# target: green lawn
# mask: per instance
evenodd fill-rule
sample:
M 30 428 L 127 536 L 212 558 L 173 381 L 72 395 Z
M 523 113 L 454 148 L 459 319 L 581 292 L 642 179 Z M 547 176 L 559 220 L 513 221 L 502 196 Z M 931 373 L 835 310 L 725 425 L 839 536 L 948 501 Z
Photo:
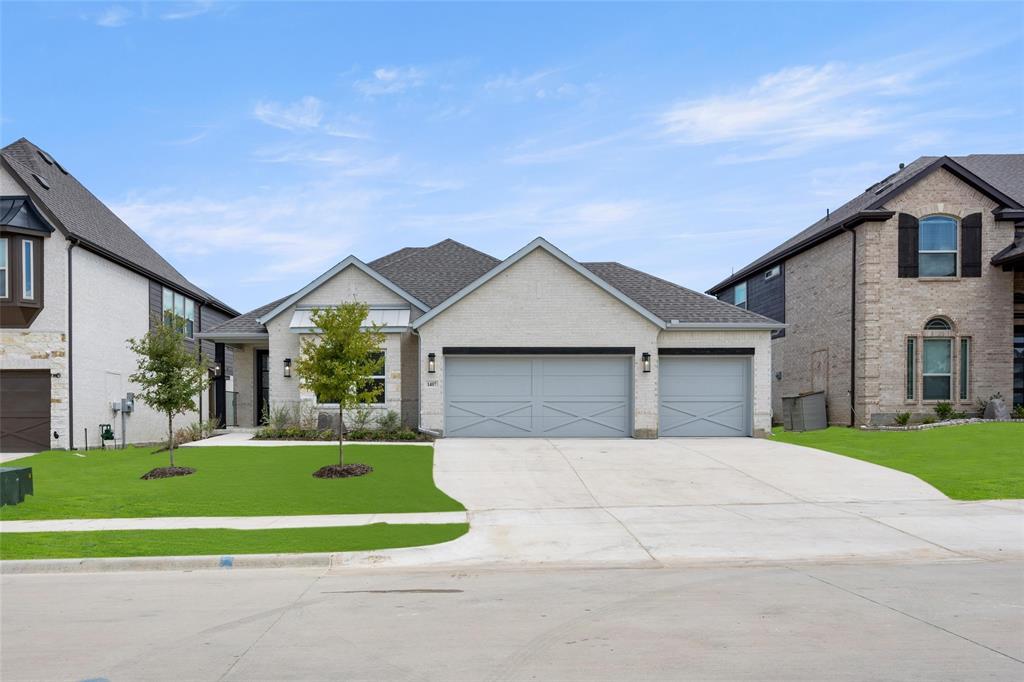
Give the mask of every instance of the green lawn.
M 24 559 L 152 556 L 227 555 L 266 553 L 293 553 L 354 551 L 427 545 L 450 541 L 468 532 L 468 523 L 402 525 L 376 524 L 365 526 L 255 530 L 199 529 L 173 530 L 5 533 L 0 538 L 0 560 Z
M 176 464 L 197 468 L 197 473 L 184 477 L 144 481 L 139 477 L 154 467 L 167 465 L 167 452 L 154 454 L 151 449 L 95 450 L 83 453 L 52 451 L 10 462 L 7 466 L 25 465 L 33 467 L 35 493 L 19 505 L 0 508 L 2 520 L 183 516 L 231 516 L 460 511 L 465 507 L 435 487 L 432 475 L 433 447 L 410 445 L 346 445 L 346 461 L 367 463 L 375 468 L 370 475 L 347 479 L 316 479 L 311 474 L 320 467 L 337 461 L 337 446 L 231 447 L 182 448 L 176 451 Z
M 929 483 L 951 498 L 965 500 L 1024 498 L 1024 423 L 989 423 L 935 428 L 926 430 L 901 432 L 871 431 L 834 426 L 821 431 L 791 433 L 776 431 L 775 440 L 816 448 L 875 463 L 912 474 Z

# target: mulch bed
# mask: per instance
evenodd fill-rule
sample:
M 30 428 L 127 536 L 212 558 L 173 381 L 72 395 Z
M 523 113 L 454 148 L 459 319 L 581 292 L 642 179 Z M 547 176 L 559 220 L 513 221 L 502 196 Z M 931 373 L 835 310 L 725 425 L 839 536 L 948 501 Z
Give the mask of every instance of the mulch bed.
M 314 477 L 331 479 L 336 478 L 345 478 L 362 476 L 370 473 L 374 470 L 371 466 L 359 463 L 352 464 L 324 466 L 312 474 Z
M 196 469 L 188 467 L 176 467 L 161 467 L 153 469 L 142 476 L 141 480 L 148 480 L 168 478 L 180 476 L 186 476 L 195 473 Z

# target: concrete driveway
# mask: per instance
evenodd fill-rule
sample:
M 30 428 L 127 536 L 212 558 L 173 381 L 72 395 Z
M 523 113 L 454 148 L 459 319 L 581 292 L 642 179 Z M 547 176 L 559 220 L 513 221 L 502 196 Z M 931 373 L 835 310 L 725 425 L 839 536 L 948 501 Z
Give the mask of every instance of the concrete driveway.
M 767 440 L 722 438 L 640 440 L 446 439 L 436 442 L 435 477 L 438 486 L 464 503 L 470 511 L 471 531 L 467 536 L 445 545 L 338 557 L 338 564 L 383 563 L 418 565 L 435 563 L 456 564 L 678 565 L 699 562 L 777 562 L 838 560 L 995 559 L 1024 556 L 1024 503 L 1019 501 L 955 502 L 914 476 L 835 454 Z

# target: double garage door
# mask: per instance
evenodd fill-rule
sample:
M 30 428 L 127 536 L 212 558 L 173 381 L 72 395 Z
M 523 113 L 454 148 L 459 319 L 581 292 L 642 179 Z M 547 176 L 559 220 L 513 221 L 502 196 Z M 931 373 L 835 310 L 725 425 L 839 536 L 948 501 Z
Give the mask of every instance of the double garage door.
M 632 383 L 631 356 L 548 357 L 544 356 L 452 356 L 445 358 L 445 434 L 454 437 L 625 437 L 630 435 L 632 409 L 630 397 Z
M 2 370 L 0 374 L 0 453 L 28 453 L 48 449 L 50 444 L 50 372 L 46 370 Z
M 445 433 L 452 437 L 629 437 L 632 430 L 632 356 L 472 356 L 452 355 L 445 358 Z M 660 436 L 748 436 L 751 429 L 750 359 L 746 357 L 664 356 L 659 357 L 660 376 L 659 429 Z

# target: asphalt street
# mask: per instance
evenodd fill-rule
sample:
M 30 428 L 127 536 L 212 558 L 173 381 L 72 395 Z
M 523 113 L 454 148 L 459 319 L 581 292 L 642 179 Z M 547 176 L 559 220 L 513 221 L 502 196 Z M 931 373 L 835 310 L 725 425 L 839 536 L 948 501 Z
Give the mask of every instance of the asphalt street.
M 404 680 L 937 680 L 1024 679 L 1024 562 L 948 560 L 940 562 L 681 567 L 632 569 L 432 570 L 228 570 L 2 576 L 1 672 L 3 680 Z

